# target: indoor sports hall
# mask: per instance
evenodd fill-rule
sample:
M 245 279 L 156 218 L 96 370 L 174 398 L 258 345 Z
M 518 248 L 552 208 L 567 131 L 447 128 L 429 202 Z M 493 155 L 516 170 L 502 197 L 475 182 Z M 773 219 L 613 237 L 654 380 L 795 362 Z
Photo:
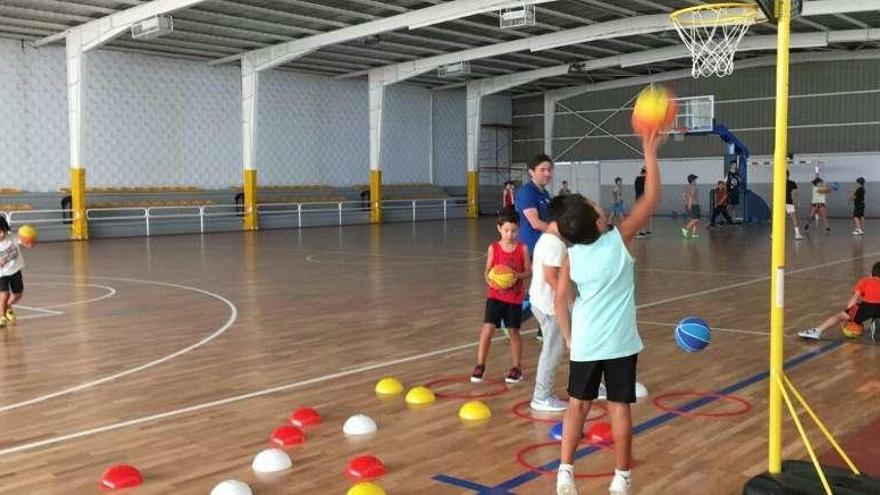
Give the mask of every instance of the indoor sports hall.
M 731 3 L 665 0 L 0 0 L 0 494 L 499 494 L 880 494 L 880 215 L 880 0 L 766 0 Z M 631 402 L 606 367 L 597 397 L 580 392 L 577 351 L 612 330 L 581 319 L 589 310 L 624 319 L 641 341 Z M 575 204 L 595 212 L 599 241 L 573 241 L 559 211 Z M 533 288 L 556 266 L 546 287 L 576 287 L 576 299 L 551 303 L 552 317 Z M 521 265 L 505 287 L 499 259 L 511 230 Z M 554 266 L 534 250 L 537 237 L 556 239 L 565 261 Z M 602 278 L 626 285 L 624 299 L 585 292 Z M 610 237 L 620 242 L 620 271 L 595 247 Z M 572 418 L 584 403 L 591 404 L 582 429 Z M 515 291 L 501 313 L 489 303 Z M 620 426 L 622 406 L 629 411 L 631 430 Z M 560 362 L 541 363 L 556 348 Z

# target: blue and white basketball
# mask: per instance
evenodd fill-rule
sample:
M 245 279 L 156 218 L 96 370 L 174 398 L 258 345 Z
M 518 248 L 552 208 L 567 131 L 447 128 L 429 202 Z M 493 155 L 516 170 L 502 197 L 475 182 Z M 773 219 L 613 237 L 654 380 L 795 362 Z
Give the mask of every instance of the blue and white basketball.
M 686 317 L 677 324 L 674 333 L 677 346 L 687 352 L 696 352 L 701 350 L 708 346 L 711 341 L 711 331 L 707 323 L 702 319 L 695 317 Z

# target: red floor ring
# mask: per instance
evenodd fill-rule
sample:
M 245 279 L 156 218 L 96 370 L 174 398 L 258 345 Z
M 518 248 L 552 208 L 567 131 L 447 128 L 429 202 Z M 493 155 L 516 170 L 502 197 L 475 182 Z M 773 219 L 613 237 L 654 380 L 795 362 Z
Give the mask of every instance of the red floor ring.
M 555 476 L 558 470 L 550 470 L 541 468 L 532 464 L 525 460 L 526 453 L 552 445 L 559 447 L 562 442 L 543 442 L 525 447 L 518 451 L 516 455 L 517 462 L 530 471 L 537 473 L 544 476 Z M 613 469 L 607 472 L 575 474 L 574 477 L 578 479 L 587 479 L 607 477 L 611 477 L 615 474 Z M 600 450 L 613 452 L 613 447 L 597 444 L 590 444 L 600 448 Z M 636 467 L 634 462 L 633 467 Z
M 561 421 L 561 416 L 562 415 L 564 415 L 564 411 L 557 413 L 547 413 L 550 414 L 559 414 L 560 417 L 556 418 L 537 418 L 521 411 L 522 407 L 530 404 L 531 400 L 525 400 L 514 405 L 512 409 L 513 414 L 516 416 L 529 421 L 539 423 L 556 423 Z M 588 416 L 584 422 L 595 421 L 605 418 L 608 414 L 607 406 L 599 402 L 593 402 L 590 414 L 597 409 L 601 411 L 599 415 L 594 417 Z
M 434 390 L 435 387 L 455 383 L 464 383 L 471 384 L 470 376 L 464 377 L 449 377 L 437 379 L 424 384 L 424 385 L 432 390 L 437 398 L 454 399 L 473 399 L 498 396 L 506 393 L 509 389 L 503 381 L 484 378 L 482 383 L 491 385 L 495 388 L 487 392 L 477 393 L 472 392 L 466 393 L 445 393 Z
M 697 417 L 722 418 L 736 416 L 747 413 L 751 410 L 751 403 L 744 399 L 735 396 L 715 393 L 689 391 L 671 392 L 656 396 L 652 401 L 655 407 L 663 411 L 686 416 Z M 662 405 L 662 400 L 674 397 L 681 397 L 683 396 L 713 397 L 740 404 L 743 407 L 739 410 L 729 412 L 707 413 L 700 413 L 688 411 L 683 411 Z

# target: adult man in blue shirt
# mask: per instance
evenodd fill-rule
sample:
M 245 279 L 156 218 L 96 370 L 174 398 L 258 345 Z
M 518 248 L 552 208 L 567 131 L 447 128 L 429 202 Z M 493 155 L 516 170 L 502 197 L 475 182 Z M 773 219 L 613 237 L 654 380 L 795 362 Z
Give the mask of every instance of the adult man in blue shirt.
M 515 204 L 519 217 L 518 239 L 527 245 L 530 257 L 532 256 L 536 245 L 542 233 L 547 232 L 555 233 L 549 222 L 549 209 L 550 197 L 545 188 L 551 182 L 553 166 L 551 158 L 544 154 L 539 154 L 528 163 L 528 173 L 531 180 L 523 185 L 517 192 Z M 544 340 L 540 327 L 537 336 L 537 340 Z
M 528 246 L 530 256 L 534 251 L 535 246 L 542 233 L 550 230 L 549 211 L 550 195 L 545 189 L 552 179 L 553 164 L 549 156 L 540 153 L 528 165 L 528 173 L 531 180 L 525 183 L 517 192 L 515 204 L 519 217 L 518 239 Z

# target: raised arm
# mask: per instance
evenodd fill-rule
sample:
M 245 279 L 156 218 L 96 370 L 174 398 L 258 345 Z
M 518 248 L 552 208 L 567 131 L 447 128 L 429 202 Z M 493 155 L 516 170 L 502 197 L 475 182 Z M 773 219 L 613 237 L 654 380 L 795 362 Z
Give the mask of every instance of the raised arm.
M 644 160 L 646 172 L 645 179 L 645 190 L 643 196 L 636 201 L 629 215 L 622 220 L 618 228 L 625 243 L 629 242 L 641 226 L 647 223 L 659 203 L 661 196 L 660 185 L 661 187 L 659 167 L 657 159 L 657 151 L 662 138 L 659 134 L 654 133 L 643 137 Z

